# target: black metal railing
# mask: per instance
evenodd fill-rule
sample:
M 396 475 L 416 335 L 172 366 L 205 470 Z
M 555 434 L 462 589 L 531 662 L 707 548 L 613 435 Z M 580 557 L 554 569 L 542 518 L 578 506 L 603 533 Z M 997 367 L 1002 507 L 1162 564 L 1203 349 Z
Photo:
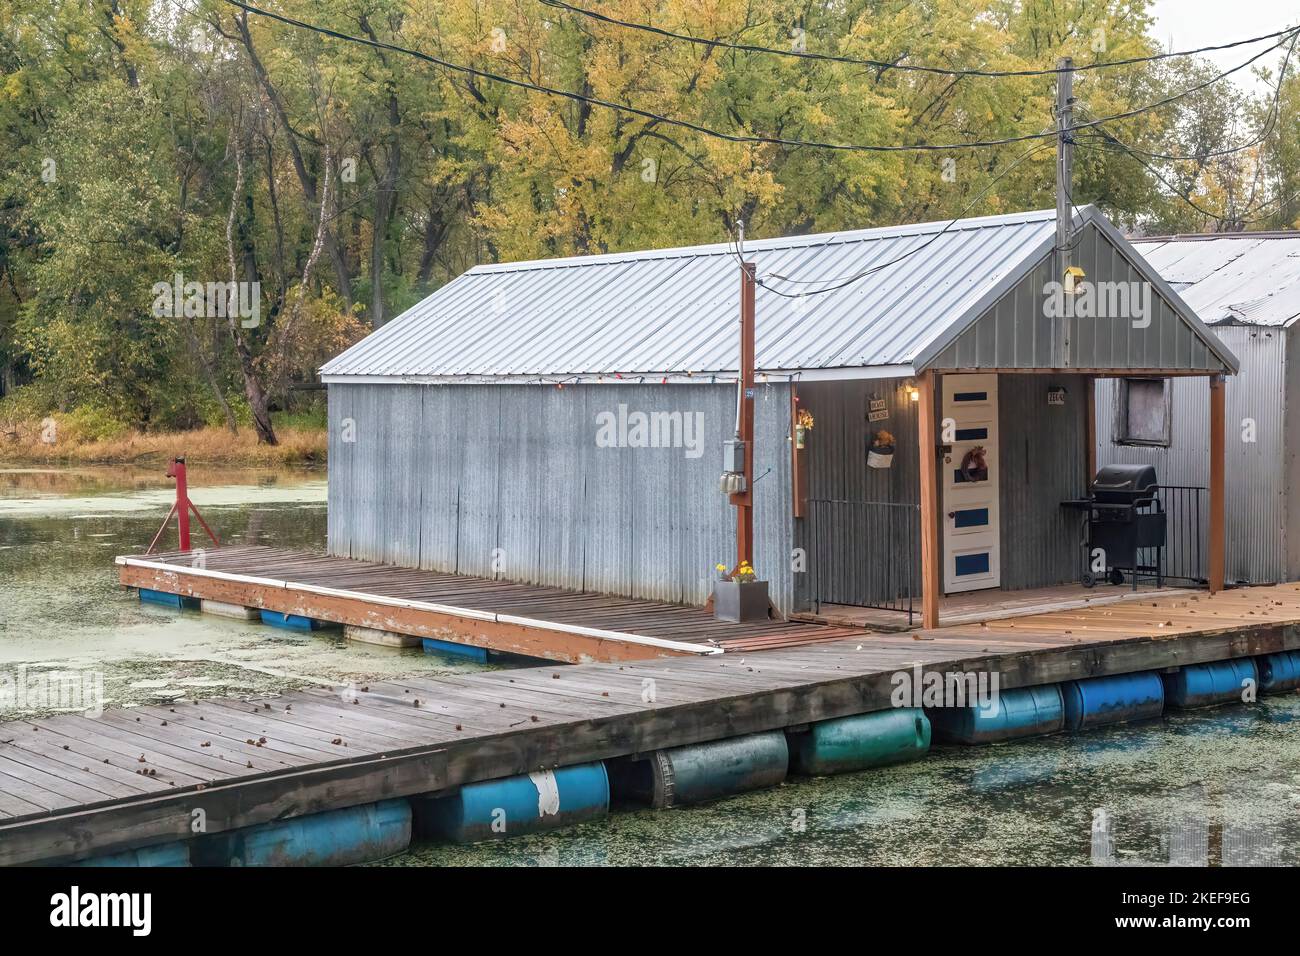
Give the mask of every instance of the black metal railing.
M 859 500 L 809 498 L 804 540 L 810 576 L 814 609 L 819 612 L 822 604 L 841 604 L 904 612 L 910 627 L 920 592 L 920 521 L 918 504 Z
M 1206 488 L 1199 486 L 1172 485 L 1158 485 L 1157 499 L 1166 516 L 1166 543 L 1163 549 L 1162 579 L 1201 586 L 1207 582 L 1207 571 L 1203 562 L 1205 529 L 1201 520 L 1206 511 L 1201 504 Z M 1154 549 L 1140 549 L 1140 557 L 1143 563 L 1148 563 L 1155 559 Z

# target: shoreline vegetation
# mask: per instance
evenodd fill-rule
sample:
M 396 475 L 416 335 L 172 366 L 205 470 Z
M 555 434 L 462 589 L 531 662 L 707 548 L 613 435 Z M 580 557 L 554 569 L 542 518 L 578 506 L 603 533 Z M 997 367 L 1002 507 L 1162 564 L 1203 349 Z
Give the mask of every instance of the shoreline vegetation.
M 80 434 L 73 428 L 59 428 L 57 415 L 51 420 L 17 423 L 0 423 L 0 465 L 124 465 L 166 461 L 183 455 L 190 463 L 257 466 L 325 466 L 327 454 L 327 430 L 323 424 L 276 425 L 277 445 L 260 444 L 255 429 L 243 426 L 234 436 L 227 428 L 210 426 L 186 430 L 153 432 L 129 428 L 112 435 Z

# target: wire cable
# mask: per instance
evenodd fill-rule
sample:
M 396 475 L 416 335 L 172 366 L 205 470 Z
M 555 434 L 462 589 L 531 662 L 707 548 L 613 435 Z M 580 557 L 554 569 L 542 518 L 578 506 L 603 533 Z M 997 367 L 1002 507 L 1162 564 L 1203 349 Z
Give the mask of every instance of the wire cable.
M 962 210 L 940 230 L 932 234 L 925 242 L 890 260 L 848 276 L 810 280 L 801 280 L 774 273 L 758 278 L 757 284 L 777 295 L 789 298 L 801 298 L 836 291 L 862 279 L 891 267 L 922 251 L 951 230 L 1001 181 L 1029 157 L 1052 147 L 1044 144 L 1039 144 L 1020 154 L 1008 167 L 992 178 Z M 800 292 L 786 292 L 769 285 L 766 280 L 774 280 L 794 284 L 812 284 L 835 283 L 825 288 Z
M 246 12 L 336 39 L 411 56 L 450 70 L 509 85 L 637 116 L 729 142 L 786 146 L 796 148 L 814 148 L 841 151 L 890 153 L 943 151 L 952 152 L 965 149 L 1003 146 L 1055 137 L 1057 132 L 1021 135 L 992 140 L 944 144 L 905 144 L 897 145 L 834 143 L 724 132 L 687 120 L 670 117 L 637 107 L 529 82 L 458 63 L 398 45 L 340 32 L 260 8 L 238 0 L 224 0 L 229 4 Z M 1283 44 L 1279 43 L 1259 53 L 1240 65 L 1233 67 L 1198 85 L 1151 104 L 1071 127 L 1067 132 L 1133 116 L 1168 104 L 1200 90 L 1245 68 Z M 1286 35 L 1300 34 L 1300 28 L 1295 28 Z
M 1177 154 L 1152 152 L 1122 141 L 1101 126 L 1096 127 L 1103 137 L 1120 145 L 1132 153 L 1139 153 L 1150 158 L 1171 161 L 1189 161 L 1202 162 L 1209 159 L 1218 158 L 1245 151 L 1261 144 L 1271 135 L 1280 114 L 1280 102 L 1284 78 L 1300 35 L 1299 33 L 1291 40 L 1280 68 L 1268 119 L 1262 132 L 1254 139 L 1236 146 L 1198 154 L 1181 155 Z M 1085 107 L 1080 106 L 1082 112 L 1089 113 Z
M 1285 36 L 1293 31 L 1290 27 L 1261 36 L 1189 50 L 1168 52 L 1075 66 L 1016 70 L 992 70 L 947 68 L 786 49 L 774 48 L 682 34 L 645 23 L 624 20 L 558 0 L 537 0 L 541 4 L 566 11 L 614 26 L 655 34 L 665 38 L 710 47 L 749 53 L 768 54 L 808 60 L 825 61 L 883 69 L 893 69 L 956 77 L 1027 77 L 1052 75 L 1064 72 L 1098 70 L 1195 55 L 1239 47 Z

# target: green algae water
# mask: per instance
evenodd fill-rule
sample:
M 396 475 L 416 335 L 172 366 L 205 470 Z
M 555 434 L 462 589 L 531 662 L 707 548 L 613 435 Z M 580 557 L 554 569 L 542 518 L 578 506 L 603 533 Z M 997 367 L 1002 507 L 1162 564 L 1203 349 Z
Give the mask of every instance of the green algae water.
M 310 685 L 331 686 L 406 674 L 463 673 L 481 666 L 426 655 L 419 649 L 390 649 L 344 642 L 340 630 L 299 634 L 259 624 L 146 605 L 117 583 L 116 554 L 142 552 L 157 531 L 175 494 L 162 464 L 152 468 L 0 469 L 0 672 L 25 685 L 41 685 L 40 675 L 56 672 L 80 673 L 105 707 L 156 704 L 189 697 L 275 693 Z M 324 472 L 218 470 L 190 466 L 191 496 L 223 542 L 323 550 L 326 532 L 326 484 Z M 35 693 L 0 706 L 0 720 L 42 716 L 59 710 Z M 175 521 L 159 548 L 176 548 Z M 204 539 L 196 523 L 196 546 Z
M 1300 865 L 1300 695 L 1287 695 L 1252 705 L 1178 715 L 1139 725 L 981 748 L 939 748 L 917 763 L 828 778 L 792 780 L 778 788 L 677 811 L 619 809 L 604 820 L 547 835 L 465 847 L 419 844 L 383 865 L 577 866 L 582 865 L 1137 865 L 1141 864 Z M 220 695 L 247 696 L 409 675 L 471 672 L 481 666 L 406 650 L 344 643 L 337 631 L 302 635 L 244 622 L 141 605 L 133 593 L 118 586 L 113 556 L 144 549 L 171 502 L 171 485 L 158 468 L 0 469 L 0 675 L 72 671 L 97 674 L 103 706 L 129 706 Z M 190 482 L 195 501 L 226 543 L 321 549 L 326 541 L 325 479 L 323 473 L 210 470 L 193 465 Z M 0 712 L 0 722 L 58 712 L 47 702 L 11 700 Z

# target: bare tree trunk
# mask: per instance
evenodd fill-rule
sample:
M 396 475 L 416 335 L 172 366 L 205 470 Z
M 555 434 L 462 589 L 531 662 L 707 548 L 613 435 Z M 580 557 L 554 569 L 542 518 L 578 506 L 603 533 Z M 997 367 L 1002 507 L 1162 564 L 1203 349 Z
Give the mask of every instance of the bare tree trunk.
M 308 170 L 298 144 L 297 133 L 292 127 L 283 101 L 256 51 L 248 26 L 246 12 L 242 12 L 236 21 L 242 43 L 249 57 L 255 76 L 271 104 L 275 115 L 284 133 L 290 152 L 290 157 L 305 200 L 309 209 L 318 205 L 316 182 Z M 325 233 L 325 249 L 334 267 L 339 294 L 349 306 L 353 300 L 353 289 L 347 264 L 332 229 Z
M 182 317 L 181 321 L 184 328 L 192 350 L 203 372 L 206 380 L 213 395 L 222 409 L 228 429 L 232 435 L 238 435 L 237 421 L 233 411 L 221 388 L 220 383 L 217 378 L 215 368 L 203 352 L 202 343 L 190 323 L 188 317 Z
M 244 381 L 245 391 L 259 443 L 273 446 L 278 444 L 272 424 L 267 397 L 258 376 L 252 352 L 240 330 L 240 320 L 234 309 L 227 309 L 227 321 Z M 235 132 L 236 182 L 231 201 L 226 230 L 226 236 L 230 281 L 235 284 L 238 279 L 233 237 L 235 218 L 244 184 L 244 147 L 238 136 L 238 124 L 231 126 Z

